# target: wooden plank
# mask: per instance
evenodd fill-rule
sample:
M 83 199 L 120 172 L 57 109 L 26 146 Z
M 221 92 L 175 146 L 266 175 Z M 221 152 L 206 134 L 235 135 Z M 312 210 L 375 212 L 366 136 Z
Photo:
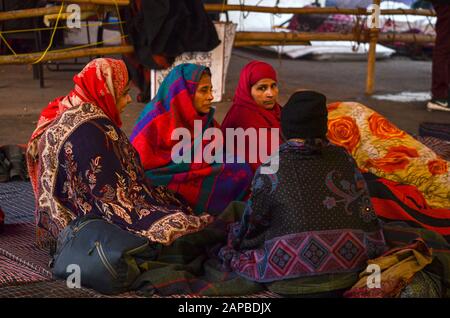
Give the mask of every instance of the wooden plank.
M 64 0 L 65 3 L 66 4 L 74 3 L 79 4 L 93 4 L 100 5 L 115 6 L 116 4 L 119 6 L 128 6 L 129 4 L 129 0 L 81 0 Z M 62 2 L 63 0 L 54 0 L 52 1 Z
M 323 33 L 315 32 L 238 32 L 236 35 L 235 41 L 279 41 L 281 44 L 284 40 L 285 42 L 294 41 L 351 41 L 355 39 L 355 35 L 351 33 L 346 34 L 329 32 L 321 32 Z
M 310 41 L 291 41 L 287 42 L 275 41 L 267 41 L 256 40 L 252 41 L 241 41 L 235 42 L 233 46 L 235 47 L 256 46 L 281 46 L 288 45 L 286 46 L 293 45 L 310 45 Z
M 51 7 L 35 8 L 30 9 L 16 10 L 12 11 L 0 12 L 0 21 L 12 20 L 19 19 L 37 17 L 53 14 L 58 14 L 60 10 L 60 6 L 55 6 Z M 94 11 L 99 7 L 91 4 L 82 5 L 82 9 L 88 11 Z M 63 11 L 64 13 L 66 9 L 64 7 Z
M 204 7 L 206 12 L 221 12 L 230 11 L 253 12 L 280 14 L 338 14 L 361 15 L 367 15 L 369 14 L 366 9 L 362 8 L 351 9 L 330 7 L 305 7 L 301 8 L 295 7 L 268 7 L 262 6 L 240 5 L 205 4 Z M 381 11 L 381 15 L 411 15 L 432 16 L 436 16 L 434 10 L 422 9 L 386 9 Z M 129 5 L 129 0 L 65 0 L 66 3 L 92 4 L 112 6 L 118 5 L 121 6 L 125 6 Z M 55 0 L 60 2 L 63 0 Z
M 374 90 L 375 80 L 375 74 L 376 52 L 376 46 L 378 41 L 379 31 L 378 26 L 373 26 L 369 31 L 369 41 L 368 62 L 367 66 L 366 87 L 366 95 L 372 95 Z M 373 2 L 374 6 L 379 6 L 381 1 L 382 0 L 374 0 Z
M 232 11 L 255 12 L 262 12 L 276 14 L 284 13 L 297 14 L 336 14 L 359 15 L 368 15 L 369 13 L 364 9 L 345 9 L 329 7 L 321 8 L 286 8 L 270 7 L 250 6 L 228 5 L 223 6 L 219 4 L 205 4 L 205 11 Z M 0 21 L 25 18 L 37 17 L 50 14 L 54 14 L 59 12 L 59 6 L 53 6 L 55 7 L 36 8 L 11 11 L 4 12 L 0 12 Z M 381 15 L 403 15 L 407 14 L 412 15 L 431 16 L 435 16 L 435 12 L 432 10 L 425 10 L 421 9 L 417 10 L 410 9 L 412 10 L 392 9 L 394 10 L 381 10 Z M 108 0 L 72 0 L 71 3 L 78 3 L 82 6 L 84 10 L 94 10 L 98 7 L 95 5 L 104 5 L 113 6 L 115 5 L 114 1 Z M 127 5 L 126 1 L 117 0 L 117 5 Z
M 235 40 L 237 42 L 250 41 L 275 41 L 279 43 L 285 43 L 299 41 L 347 41 L 370 42 L 370 36 L 369 32 L 364 32 L 359 35 L 351 33 L 344 34 L 336 32 L 324 32 L 320 33 L 316 32 L 237 32 Z M 401 34 L 378 34 L 379 42 L 429 43 L 434 42 L 435 38 L 434 36 L 428 35 L 409 33 L 405 33 Z
M 304 7 L 300 8 L 290 7 L 269 7 L 259 6 L 237 5 L 207 4 L 204 4 L 205 11 L 211 11 L 215 12 L 230 11 L 253 12 L 280 14 L 335 14 L 358 15 L 369 15 L 370 13 L 364 8 L 358 8 L 352 9 L 329 7 Z M 387 9 L 385 10 L 381 10 L 381 15 L 403 15 L 407 14 L 412 15 L 435 16 L 434 10 L 420 9 Z
M 133 46 L 129 45 L 125 45 L 121 46 L 117 46 L 96 48 L 90 48 L 78 49 L 69 51 L 57 52 L 48 52 L 45 56 L 41 61 L 43 62 L 52 60 L 60 60 L 76 58 L 84 57 L 89 56 L 106 55 L 110 55 L 130 53 L 134 52 Z M 37 53 L 15 55 L 0 56 L 0 65 L 5 64 L 29 64 L 34 62 L 40 58 L 42 54 L 41 52 Z

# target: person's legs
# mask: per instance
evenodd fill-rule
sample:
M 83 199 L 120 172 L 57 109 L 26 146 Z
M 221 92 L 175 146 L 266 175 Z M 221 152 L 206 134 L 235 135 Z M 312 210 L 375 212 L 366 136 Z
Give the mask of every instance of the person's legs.
M 450 75 L 450 4 L 433 3 L 433 5 L 437 15 L 436 32 L 436 37 L 435 46 L 433 52 L 432 81 L 432 101 L 436 103 L 441 103 L 448 106 Z
M 448 91 L 448 101 L 450 104 L 450 53 L 449 51 L 448 67 L 449 84 Z M 450 40 L 449 41 L 450 43 Z

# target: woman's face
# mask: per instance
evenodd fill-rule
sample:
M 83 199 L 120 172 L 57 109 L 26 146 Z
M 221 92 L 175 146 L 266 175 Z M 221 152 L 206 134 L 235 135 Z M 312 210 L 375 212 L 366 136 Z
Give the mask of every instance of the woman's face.
M 212 106 L 213 95 L 212 94 L 212 87 L 211 76 L 207 74 L 203 74 L 200 79 L 194 97 L 194 106 L 197 112 L 202 115 L 209 113 Z
M 263 78 L 254 84 L 251 88 L 251 95 L 256 103 L 261 107 L 268 110 L 272 109 L 276 104 L 279 92 L 277 84 L 274 80 L 267 78 Z
M 122 113 L 128 104 L 131 103 L 132 99 L 130 95 L 129 96 L 130 84 L 127 84 L 127 85 L 124 90 L 124 91 L 121 96 L 118 97 L 116 104 L 119 113 Z

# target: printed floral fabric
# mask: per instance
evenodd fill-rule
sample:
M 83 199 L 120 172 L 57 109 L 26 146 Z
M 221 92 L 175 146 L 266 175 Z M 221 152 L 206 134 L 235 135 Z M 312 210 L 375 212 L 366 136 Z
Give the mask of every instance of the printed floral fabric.
M 39 143 L 38 191 L 37 222 L 38 243 L 44 246 L 52 244 L 61 230 L 72 220 L 78 216 L 88 213 L 94 213 L 131 232 L 147 237 L 150 241 L 168 245 L 182 235 L 198 231 L 212 221 L 209 215 L 194 216 L 192 210 L 180 199 L 163 187 L 153 187 L 147 183 L 139 157 L 126 136 L 109 118 L 100 108 L 88 103 L 68 109 L 47 128 Z
M 450 208 L 450 180 L 449 163 L 427 147 L 405 132 L 401 130 L 382 116 L 364 105 L 352 102 L 340 102 L 328 105 L 329 112 L 328 137 L 330 141 L 345 148 L 353 157 L 362 171 L 369 172 L 386 179 L 404 184 L 416 186 L 424 196 L 430 206 L 436 208 Z
M 74 89 L 65 96 L 59 97 L 50 102 L 42 111 L 39 117 L 37 125 L 29 141 L 26 154 L 28 170 L 33 188 L 35 194 L 37 190 L 37 177 L 38 159 L 37 146 L 42 135 L 52 122 L 67 109 L 79 106 L 84 103 L 88 102 L 92 103 L 104 111 L 107 116 L 120 128 L 122 123 L 116 106 L 117 98 L 122 95 L 128 82 L 128 76 L 127 69 L 123 61 L 109 58 L 97 58 L 88 63 L 81 72 L 77 74 L 73 77 Z

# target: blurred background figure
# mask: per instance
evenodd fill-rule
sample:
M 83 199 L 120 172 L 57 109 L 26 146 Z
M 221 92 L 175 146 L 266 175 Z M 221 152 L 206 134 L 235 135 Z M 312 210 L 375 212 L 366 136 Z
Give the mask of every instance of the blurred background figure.
M 450 69 L 450 2 L 446 0 L 431 0 L 433 6 L 436 12 L 437 20 L 435 28 L 436 36 L 435 46 L 433 52 L 432 81 L 432 100 L 427 105 L 427 110 L 435 110 L 450 111 L 449 102 Z

